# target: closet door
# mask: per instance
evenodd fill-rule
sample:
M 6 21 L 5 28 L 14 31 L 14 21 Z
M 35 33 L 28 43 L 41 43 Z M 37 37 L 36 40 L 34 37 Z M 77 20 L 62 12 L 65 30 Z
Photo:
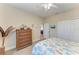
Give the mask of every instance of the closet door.
M 74 41 L 79 42 L 79 19 L 75 19 L 74 21 L 73 19 L 73 38 L 72 36 L 73 40 Z
M 74 19 L 76 20 L 70 20 L 59 22 L 57 25 L 57 36 L 66 40 L 69 40 L 79 42 L 79 19 Z
M 63 21 L 59 23 L 58 22 L 57 29 L 58 34 L 57 32 L 58 36 L 59 37 L 65 39 L 66 39 L 70 40 L 74 38 L 72 38 L 73 36 L 73 27 L 74 29 L 73 22 L 71 21 Z

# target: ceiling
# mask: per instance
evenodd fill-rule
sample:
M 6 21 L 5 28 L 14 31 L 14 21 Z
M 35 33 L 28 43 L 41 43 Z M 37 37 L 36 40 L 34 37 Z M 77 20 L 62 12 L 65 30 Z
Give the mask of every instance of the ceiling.
M 71 9 L 77 5 L 79 4 L 74 3 L 76 4 L 72 3 L 52 3 L 54 4 L 58 7 L 57 8 L 51 7 L 51 9 L 49 10 L 45 10 L 43 7 L 39 6 L 43 3 L 11 3 L 7 4 L 10 5 L 10 6 L 18 8 L 27 12 L 31 13 L 40 17 L 44 18 L 51 17 L 49 16 L 53 15 L 67 11 Z

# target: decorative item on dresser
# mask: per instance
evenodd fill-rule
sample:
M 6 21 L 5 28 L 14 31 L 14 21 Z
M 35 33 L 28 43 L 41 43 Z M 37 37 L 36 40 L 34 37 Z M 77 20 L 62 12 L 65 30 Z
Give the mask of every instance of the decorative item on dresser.
M 28 28 L 26 29 L 20 28 L 22 29 L 17 29 L 16 32 L 16 49 L 19 50 L 21 49 L 29 46 L 32 45 L 32 29 Z
M 2 38 L 2 43 L 0 49 L 0 55 L 4 55 L 5 53 L 5 40 L 6 38 L 13 29 L 14 31 L 14 27 L 12 26 L 8 27 L 4 32 L 4 30 L 0 25 L 0 31 Z

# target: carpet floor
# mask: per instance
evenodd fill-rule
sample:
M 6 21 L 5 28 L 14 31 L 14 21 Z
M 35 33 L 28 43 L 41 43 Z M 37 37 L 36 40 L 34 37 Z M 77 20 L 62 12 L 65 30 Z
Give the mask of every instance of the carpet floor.
M 38 40 L 38 41 L 33 43 L 32 45 L 20 50 L 13 49 L 8 51 L 6 51 L 5 55 L 32 55 L 32 49 L 35 44 L 41 41 L 44 41 L 42 40 Z
M 5 55 L 32 55 L 32 45 L 30 46 L 20 50 L 13 49 L 9 51 L 6 52 Z

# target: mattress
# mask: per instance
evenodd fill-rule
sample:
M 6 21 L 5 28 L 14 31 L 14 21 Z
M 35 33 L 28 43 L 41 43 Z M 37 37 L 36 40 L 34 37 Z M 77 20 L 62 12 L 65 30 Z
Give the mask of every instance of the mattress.
M 41 41 L 34 46 L 32 50 L 32 54 L 35 55 L 75 55 L 79 54 L 79 43 L 74 42 L 70 41 L 57 38 L 51 38 Z

